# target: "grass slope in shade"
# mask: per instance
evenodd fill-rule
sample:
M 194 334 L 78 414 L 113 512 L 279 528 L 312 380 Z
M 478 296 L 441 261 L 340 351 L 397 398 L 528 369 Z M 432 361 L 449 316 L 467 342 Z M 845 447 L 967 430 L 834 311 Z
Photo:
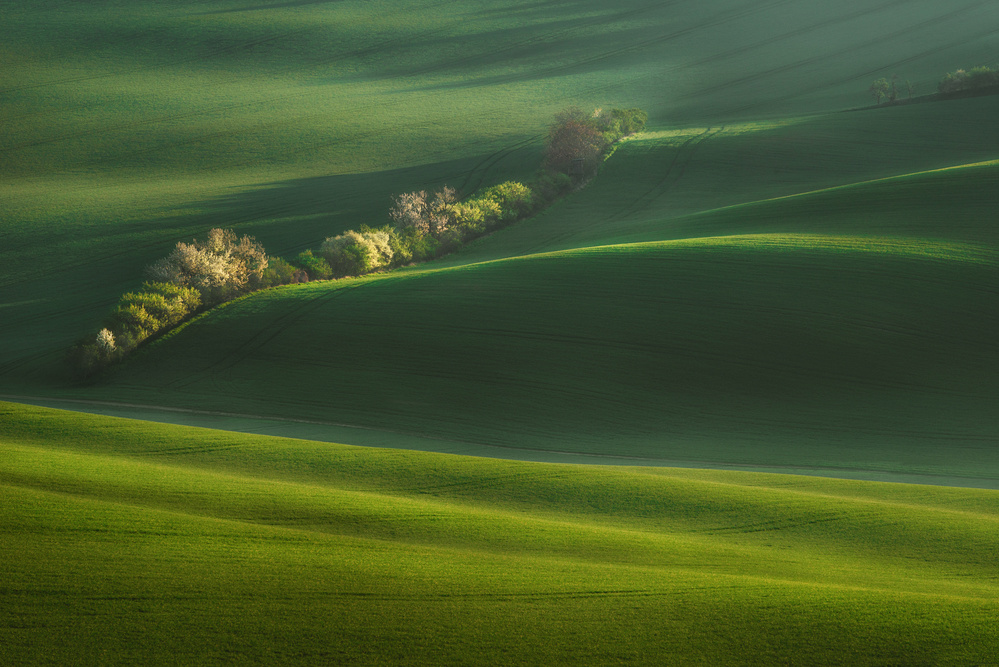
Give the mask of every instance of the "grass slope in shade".
M 95 328 L 117 296 L 138 286 L 143 266 L 169 252 L 172 245 L 220 225 L 255 235 L 274 254 L 293 254 L 359 223 L 382 221 L 390 194 L 448 183 L 473 191 L 480 184 L 527 178 L 538 164 L 540 138 L 553 112 L 570 104 L 640 106 L 651 112 L 654 123 L 680 125 L 807 113 L 859 105 L 872 78 L 897 70 L 927 93 L 944 71 L 976 64 L 997 45 L 999 8 L 983 0 L 850 2 L 720 0 L 713 3 L 631 0 L 611 6 L 595 0 L 529 6 L 508 0 L 257 3 L 226 0 L 203 2 L 5 3 L 0 12 L 6 38 L 0 49 L 5 65 L 0 90 L 0 197 L 4 201 L 0 253 L 0 381 L 10 391 L 59 383 L 58 358 L 76 337 Z M 918 128 L 904 137 L 909 153 L 933 155 L 941 143 Z M 922 125 L 976 133 L 976 122 L 963 113 Z M 861 154 L 897 150 L 894 134 L 877 135 Z M 775 185 L 740 202 L 829 184 L 774 191 Z M 734 171 L 756 174 L 754 164 Z
M 997 492 L 715 471 L 559 466 L 354 447 L 211 431 L 0 404 L 0 495 L 2 499 L 0 658 L 10 664 L 194 664 L 250 661 L 313 664 L 317 661 L 425 664 L 429 662 L 721 664 L 985 664 L 995 655 Z
M 995 384 L 999 265 L 994 251 L 968 244 L 851 237 L 757 235 L 602 247 L 471 265 L 269 291 L 215 310 L 134 358 L 104 384 L 88 389 L 87 396 L 112 400 L 334 422 L 510 448 L 686 461 L 863 469 L 951 476 L 999 478 L 995 436 L 999 407 Z

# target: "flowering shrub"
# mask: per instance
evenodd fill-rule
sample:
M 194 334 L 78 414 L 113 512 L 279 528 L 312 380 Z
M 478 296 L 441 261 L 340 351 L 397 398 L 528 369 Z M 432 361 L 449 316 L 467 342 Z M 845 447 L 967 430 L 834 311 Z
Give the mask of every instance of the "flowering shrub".
M 387 231 L 366 229 L 360 232 L 349 230 L 338 236 L 327 238 L 318 252 L 329 262 L 334 277 L 340 277 L 361 275 L 389 265 L 394 255 Z
M 155 280 L 198 289 L 205 304 L 214 304 L 228 300 L 259 283 L 268 262 L 268 258 L 262 246 L 249 236 L 238 238 L 232 230 L 211 229 L 204 241 L 195 241 L 190 244 L 179 242 L 171 254 L 148 267 L 147 274 Z

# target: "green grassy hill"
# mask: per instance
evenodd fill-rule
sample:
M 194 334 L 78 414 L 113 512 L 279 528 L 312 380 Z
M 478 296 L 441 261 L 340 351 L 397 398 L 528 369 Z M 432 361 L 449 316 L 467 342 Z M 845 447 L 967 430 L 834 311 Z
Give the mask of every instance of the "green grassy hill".
M 601 247 L 374 278 L 272 290 L 213 311 L 131 361 L 109 381 L 86 391 L 99 399 L 342 424 L 495 447 L 661 460 L 875 470 L 999 479 L 994 438 L 999 405 L 995 391 L 998 257 L 989 247 L 954 242 L 804 235 L 752 235 Z
M 275 254 L 292 254 L 350 226 L 383 220 L 390 194 L 448 182 L 466 188 L 530 176 L 538 162 L 540 137 L 553 112 L 569 104 L 642 106 L 659 127 L 694 127 L 768 117 L 777 118 L 863 105 L 871 79 L 894 72 L 915 82 L 919 93 L 931 92 L 942 72 L 977 64 L 995 48 L 997 8 L 980 0 L 904 2 L 712 2 L 585 2 L 533 6 L 507 0 L 286 2 L 74 2 L 56 1 L 2 6 L 4 74 L 0 82 L 0 192 L 3 204 L 0 252 L 0 389 L 15 393 L 35 392 L 63 381 L 58 370 L 62 349 L 98 322 L 117 296 L 140 283 L 142 267 L 167 253 L 173 244 L 220 225 L 255 235 Z M 974 136 L 977 115 L 895 110 L 878 116 L 930 114 L 910 124 L 889 122 L 828 134 L 830 151 L 844 155 L 834 174 L 828 153 L 821 168 L 787 165 L 761 171 L 752 156 L 789 154 L 799 143 L 771 143 L 762 153 L 750 142 L 705 163 L 699 179 L 709 187 L 689 193 L 683 212 L 730 204 L 970 161 L 955 133 Z M 888 158 L 873 169 L 863 164 L 875 154 L 900 155 L 899 146 L 916 164 Z M 911 127 L 902 140 L 881 131 Z M 977 156 L 990 142 L 981 136 L 972 151 Z M 849 141 L 863 137 L 865 145 L 843 152 Z M 994 132 L 990 119 L 977 131 Z M 693 185 L 697 166 L 685 170 Z
M 999 97 L 776 122 L 740 124 L 712 131 L 651 132 L 622 144 L 595 182 L 543 214 L 490 236 L 443 260 L 386 276 L 286 288 L 258 294 L 215 310 L 140 354 L 98 385 L 36 392 L 86 403 L 49 403 L 76 408 L 340 442 L 543 460 L 728 466 L 992 487 L 999 485 L 994 438 L 999 402 L 995 386 L 997 314 L 996 161 L 941 169 L 961 155 L 978 160 L 992 154 L 988 123 Z M 867 142 L 855 138 L 865 124 L 895 131 L 890 147 L 861 159 Z M 897 139 L 932 123 L 947 127 L 923 142 L 922 154 Z M 780 167 L 795 175 L 785 188 L 812 190 L 784 197 L 770 170 Z M 724 168 L 757 156 L 744 181 Z M 927 170 L 891 177 L 905 163 Z M 846 186 L 855 169 L 871 177 Z M 740 205 L 754 193 L 775 196 Z M 150 411 L 136 406 L 170 407 L 171 412 Z
M 242 0 L 91 2 L 54 1 L 0 5 L 0 396 L 224 429 L 209 430 L 0 403 L 0 664 L 474 664 L 986 664 L 999 654 L 996 563 L 999 473 L 999 294 L 997 96 L 862 110 L 871 80 L 896 73 L 928 94 L 944 72 L 985 64 L 999 43 L 999 5 L 982 0 L 719 1 L 520 3 L 503 0 Z M 384 221 L 391 194 L 449 183 L 465 191 L 533 175 L 551 114 L 571 104 L 646 108 L 649 131 L 620 145 L 593 183 L 542 213 L 435 262 L 389 274 L 264 291 L 216 308 L 143 349 L 96 384 L 72 384 L 61 361 L 71 341 L 95 329 L 117 296 L 141 283 L 143 266 L 214 226 L 254 235 L 275 255 L 291 255 L 345 229 Z M 923 482 L 916 486 L 820 476 Z
M 0 547 L 0 660 L 8 664 L 347 663 L 593 663 L 774 664 L 982 664 L 997 654 L 995 557 L 999 513 L 996 492 L 717 471 L 553 465 L 362 448 L 170 426 L 0 404 L 0 494 L 4 498 Z
M 228 304 L 137 356 L 105 383 L 61 396 L 231 414 L 229 427 L 349 442 L 535 459 L 733 465 L 834 474 L 997 486 L 999 475 L 994 444 L 999 403 L 996 387 L 997 278 L 995 162 L 927 171 L 694 213 L 681 212 L 710 184 L 694 175 L 671 181 L 678 138 L 650 135 L 624 143 L 592 185 L 536 218 L 508 228 L 443 261 L 385 276 L 276 290 Z M 802 132 L 800 123 L 734 128 L 706 158 L 702 170 L 746 148 L 747 135 L 766 147 L 784 133 Z M 862 113 L 806 120 L 806 137 L 819 136 Z M 949 156 L 942 141 L 938 156 L 923 156 L 926 167 Z M 974 99 L 968 113 L 991 108 Z M 869 171 L 885 165 L 872 158 Z

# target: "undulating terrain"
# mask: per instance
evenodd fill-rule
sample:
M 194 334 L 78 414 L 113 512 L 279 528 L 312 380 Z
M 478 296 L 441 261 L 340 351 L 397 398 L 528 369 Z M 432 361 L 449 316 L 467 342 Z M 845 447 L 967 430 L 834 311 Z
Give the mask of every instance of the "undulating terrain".
M 996 64 L 999 6 L 972 0 L 653 2 L 128 1 L 84 3 L 55 0 L 2 5 L 0 100 L 0 401 L 0 569 L 0 662 L 5 664 L 318 663 L 988 664 L 998 653 L 999 525 L 999 95 L 933 100 L 937 81 L 950 70 Z M 351 227 L 385 224 L 392 194 L 450 184 L 466 195 L 508 179 L 530 181 L 541 163 L 543 139 L 554 112 L 569 107 L 644 107 L 650 124 L 618 146 L 593 181 L 546 210 L 433 262 L 361 278 L 287 286 L 259 292 L 205 312 L 92 381 L 73 380 L 63 361 L 68 346 L 97 328 L 119 295 L 142 284 L 144 266 L 214 226 L 254 235 L 271 254 L 289 257 Z M 871 108 L 870 82 L 895 74 L 914 85 L 912 103 Z

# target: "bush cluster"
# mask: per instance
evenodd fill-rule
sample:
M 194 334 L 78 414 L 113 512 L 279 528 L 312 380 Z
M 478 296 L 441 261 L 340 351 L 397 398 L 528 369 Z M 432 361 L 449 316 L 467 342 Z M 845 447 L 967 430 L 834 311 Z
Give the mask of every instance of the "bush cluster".
M 267 256 L 262 246 L 251 236 L 238 237 L 233 231 L 215 228 L 209 231 L 205 239 L 189 243 L 179 242 L 168 256 L 150 265 L 146 271 L 151 280 L 143 285 L 142 291 L 124 294 L 106 319 L 96 337 L 83 339 L 71 348 L 69 355 L 71 367 L 78 376 L 88 377 L 122 358 L 147 339 L 179 324 L 204 306 L 212 306 L 253 290 L 283 281 L 290 267 L 280 259 L 269 272 L 272 259 Z
M 573 107 L 556 114 L 555 121 L 549 129 L 545 144 L 544 167 L 549 171 L 566 175 L 578 180 L 583 180 L 593 175 L 612 144 L 626 136 L 642 130 L 647 122 L 647 115 L 642 109 L 613 109 L 609 111 L 598 109 L 589 114 L 578 108 Z
M 960 69 L 945 75 L 938 85 L 938 91 L 944 95 L 957 93 L 962 91 L 975 90 L 999 86 L 999 66 L 995 67 L 981 66 L 967 71 Z
M 361 231 L 349 230 L 337 236 L 327 238 L 319 249 L 319 253 L 330 268 L 332 277 L 340 277 L 362 275 L 390 265 L 395 253 L 390 241 L 390 232 L 385 229 L 372 229 L 363 226 Z
M 535 212 L 540 201 L 531 188 L 523 184 L 511 181 L 494 186 L 461 201 L 453 188 L 445 186 L 435 191 L 415 191 L 395 196 L 389 213 L 390 223 L 378 228 L 363 226 L 358 230 L 349 230 L 337 236 L 327 238 L 318 251 L 318 255 L 329 264 L 334 278 L 361 275 L 375 271 L 433 259 L 454 250 L 473 239 Z
M 123 357 L 141 343 L 156 334 L 176 326 L 198 310 L 202 304 L 202 297 L 197 289 L 166 282 L 145 282 L 142 291 L 124 294 L 95 337 L 81 340 L 70 350 L 70 360 L 75 371 L 82 376 L 89 376 Z

